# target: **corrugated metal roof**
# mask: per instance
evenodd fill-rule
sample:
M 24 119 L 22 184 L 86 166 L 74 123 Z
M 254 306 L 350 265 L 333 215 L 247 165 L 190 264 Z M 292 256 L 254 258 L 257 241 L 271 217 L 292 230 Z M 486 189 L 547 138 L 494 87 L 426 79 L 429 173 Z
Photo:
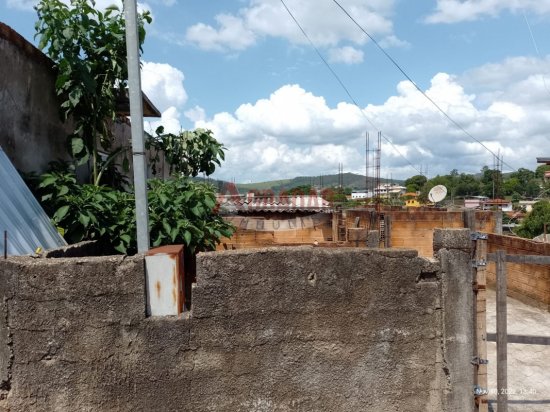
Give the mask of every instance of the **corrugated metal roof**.
M 291 212 L 302 211 L 325 212 L 332 212 L 331 204 L 320 196 L 299 195 L 295 196 L 237 196 L 229 195 L 227 196 L 218 196 L 218 201 L 221 210 L 231 213 L 240 212 Z
M 39 247 L 45 250 L 61 247 L 67 244 L 51 223 L 49 218 L 24 182 L 4 151 L 0 147 L 0 254 L 4 254 L 4 234 L 7 230 L 7 255 L 19 255 L 32 254 Z

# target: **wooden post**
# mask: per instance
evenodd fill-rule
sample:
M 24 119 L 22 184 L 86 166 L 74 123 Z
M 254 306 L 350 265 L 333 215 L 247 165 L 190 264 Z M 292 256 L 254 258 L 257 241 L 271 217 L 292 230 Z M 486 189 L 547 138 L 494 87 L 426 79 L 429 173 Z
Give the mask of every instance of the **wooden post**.
M 507 376 L 507 306 L 506 261 L 506 256 L 505 251 L 500 250 L 495 253 L 496 257 L 496 279 L 497 283 L 496 294 L 496 311 L 497 357 L 497 407 L 499 412 L 507 412 L 508 399 Z
M 487 364 L 482 361 L 487 359 L 486 330 L 486 272 L 487 250 L 487 240 L 479 238 L 476 242 L 476 261 L 477 265 L 476 276 L 476 282 L 475 317 L 476 327 L 475 332 L 477 357 L 479 361 L 477 368 L 477 373 L 475 379 L 476 384 L 481 388 L 488 389 Z M 488 412 L 488 397 L 486 394 L 478 397 L 478 412 Z

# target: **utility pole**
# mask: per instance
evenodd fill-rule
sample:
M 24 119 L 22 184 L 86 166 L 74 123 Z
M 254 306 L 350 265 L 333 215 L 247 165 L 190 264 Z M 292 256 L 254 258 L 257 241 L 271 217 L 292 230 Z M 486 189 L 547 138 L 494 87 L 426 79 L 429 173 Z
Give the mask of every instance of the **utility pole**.
M 132 152 L 134 179 L 136 211 L 137 235 L 137 245 L 138 253 L 145 253 L 149 248 L 148 211 L 146 176 L 147 173 L 144 144 L 143 113 L 140 70 L 137 9 L 136 0 L 124 0 L 128 75 L 132 146 Z

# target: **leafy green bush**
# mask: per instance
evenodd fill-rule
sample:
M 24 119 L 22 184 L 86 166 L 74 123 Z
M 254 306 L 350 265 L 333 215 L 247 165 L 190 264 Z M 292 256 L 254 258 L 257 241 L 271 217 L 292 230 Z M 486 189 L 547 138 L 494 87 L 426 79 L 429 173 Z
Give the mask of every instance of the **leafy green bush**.
M 69 243 L 75 243 L 85 240 L 99 240 L 105 248 L 124 253 L 135 250 L 135 233 L 134 198 L 133 194 L 107 187 L 88 184 L 78 184 L 73 170 L 67 171 L 54 171 L 42 175 L 40 181 L 39 188 L 41 195 L 41 201 L 52 220 Z
M 515 231 L 519 236 L 527 238 L 533 238 L 543 233 L 544 229 L 544 224 L 550 224 L 550 202 L 546 201 L 539 201 L 533 205 L 532 211 L 524 218 L 520 227 Z
M 154 246 L 165 244 L 184 244 L 191 253 L 208 250 L 214 250 L 221 237 L 229 237 L 233 232 L 233 226 L 226 222 L 215 212 L 216 204 L 215 192 L 211 185 L 194 181 L 189 178 L 182 177 L 165 181 L 154 179 L 149 181 L 149 190 L 148 194 L 150 235 Z
M 135 253 L 137 249 L 135 212 L 135 199 L 133 193 L 117 190 L 110 187 L 77 183 L 73 167 L 68 170 L 54 170 L 41 176 L 39 187 L 41 201 L 52 220 L 70 244 L 86 240 L 98 240 L 104 249 L 129 254 Z M 199 183 L 187 178 L 175 178 L 165 181 L 154 179 L 149 181 L 150 189 L 148 193 L 149 211 L 149 227 L 154 246 L 179 243 L 184 244 L 191 253 L 214 249 L 222 236 L 231 236 L 234 228 L 215 213 L 216 202 L 213 187 L 204 183 Z

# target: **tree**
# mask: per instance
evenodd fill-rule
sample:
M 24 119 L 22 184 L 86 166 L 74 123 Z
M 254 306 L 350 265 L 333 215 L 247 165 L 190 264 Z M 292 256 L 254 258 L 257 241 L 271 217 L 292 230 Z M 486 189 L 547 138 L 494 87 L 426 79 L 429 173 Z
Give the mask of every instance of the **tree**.
M 123 13 L 115 6 L 111 6 L 102 11 L 96 9 L 94 0 L 71 0 L 69 5 L 59 0 L 41 0 L 35 8 L 38 14 L 35 36 L 39 38 L 39 45 L 54 62 L 57 70 L 56 91 L 61 101 L 61 115 L 64 120 L 71 118 L 75 127 L 74 131 L 68 138 L 69 151 L 78 164 L 83 164 L 91 158 L 93 183 L 97 185 L 100 179 L 98 148 L 110 149 L 112 138 L 111 123 L 116 120 L 116 99 L 124 93 L 127 85 L 127 62 L 125 38 L 125 25 Z M 145 38 L 144 24 L 152 22 L 149 12 L 145 11 L 138 15 L 140 48 Z
M 494 198 L 498 198 L 502 196 L 502 174 L 499 170 L 493 169 L 489 169 L 489 166 L 484 166 L 481 171 L 481 194 L 488 197 Z
M 541 165 L 537 167 L 535 171 L 535 177 L 539 179 L 544 179 L 545 172 L 550 171 L 550 165 Z
M 36 28 L 40 41 L 39 47 L 46 50 L 57 66 L 56 91 L 61 100 L 61 109 L 64 120 L 71 117 L 76 127 L 69 139 L 70 152 L 79 164 L 92 157 L 93 173 L 93 184 L 78 184 L 72 166 L 53 170 L 41 176 L 40 190 L 41 201 L 57 226 L 63 229 L 66 239 L 71 243 L 83 240 L 97 240 L 107 249 L 130 254 L 136 252 L 135 207 L 133 192 L 99 185 L 103 170 L 110 164 L 116 152 L 112 153 L 101 171 L 97 152 L 98 146 L 109 149 L 111 136 L 110 123 L 116 116 L 116 97 L 125 90 L 127 75 L 124 16 L 118 8 L 111 6 L 103 12 L 96 9 L 93 0 L 72 0 L 69 6 L 59 0 L 41 0 L 36 8 L 39 18 Z M 234 228 L 218 215 L 213 186 L 195 182 L 190 177 L 203 173 L 211 175 L 224 158 L 224 148 L 208 130 L 182 131 L 179 135 L 165 134 L 161 128 L 149 145 L 164 152 L 174 178 L 165 181 L 149 180 L 149 194 L 150 231 L 154 246 L 179 242 L 186 244 L 186 252 L 194 253 L 198 251 L 212 249 L 222 236 L 230 236 Z M 147 11 L 139 16 L 140 48 L 145 36 L 144 24 L 152 21 Z
M 415 192 L 415 193 L 421 190 L 426 183 L 427 182 L 427 178 L 423 175 L 416 175 L 407 179 L 404 183 L 406 187 L 408 192 Z
M 533 209 L 523 220 L 521 226 L 517 229 L 516 233 L 520 236 L 528 238 L 533 238 L 543 233 L 545 224 L 550 224 L 550 202 L 546 201 L 539 201 L 533 205 Z
M 223 145 L 214 138 L 212 131 L 203 129 L 198 129 L 191 131 L 182 131 L 178 134 L 164 133 L 164 127 L 161 126 L 156 129 L 156 136 L 147 139 L 145 145 L 146 149 L 155 149 L 154 155 L 151 159 L 152 164 L 153 174 L 156 174 L 156 165 L 160 158 L 159 153 L 163 152 L 166 160 L 169 164 L 170 170 L 170 175 L 178 175 L 195 177 L 200 173 L 204 173 L 209 176 L 215 171 L 216 165 L 220 166 L 225 157 Z
M 310 185 L 304 184 L 306 185 L 300 185 L 290 189 L 284 192 L 284 195 L 290 196 L 311 195 L 316 195 L 316 192 L 314 188 Z
M 469 174 L 462 173 L 458 176 L 456 185 L 455 194 L 457 196 L 472 196 L 480 194 L 480 183 L 474 176 Z

